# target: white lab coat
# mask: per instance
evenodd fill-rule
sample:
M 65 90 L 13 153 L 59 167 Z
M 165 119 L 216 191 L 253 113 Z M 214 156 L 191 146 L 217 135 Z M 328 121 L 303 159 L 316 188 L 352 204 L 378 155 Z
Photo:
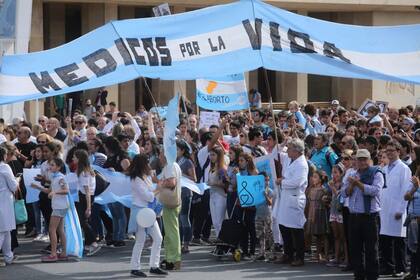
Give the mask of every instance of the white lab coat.
M 276 213 L 273 214 L 279 224 L 286 227 L 302 229 L 306 221 L 304 211 L 306 200 L 305 192 L 307 185 L 307 181 L 309 168 L 306 159 L 303 155 L 298 158 L 291 163 L 291 160 L 286 153 L 281 153 L 280 159 L 283 167 L 282 174 L 283 179 L 282 182 L 278 202 L 273 209 Z
M 15 229 L 16 228 L 14 208 L 14 196 L 13 194 L 17 189 L 18 184 L 9 165 L 1 161 L 0 166 L 0 232 L 7 232 Z
M 380 234 L 395 237 L 406 237 L 406 229 L 403 225 L 406 218 L 407 201 L 404 200 L 404 196 L 410 186 L 411 172 L 408 166 L 398 159 L 396 165 L 389 171 L 387 166 L 385 166 L 384 170 L 386 178 L 386 188 L 382 189 L 380 198 L 381 204 L 380 219 L 381 221 Z M 395 213 L 403 213 L 401 219 L 397 220 L 395 218 Z

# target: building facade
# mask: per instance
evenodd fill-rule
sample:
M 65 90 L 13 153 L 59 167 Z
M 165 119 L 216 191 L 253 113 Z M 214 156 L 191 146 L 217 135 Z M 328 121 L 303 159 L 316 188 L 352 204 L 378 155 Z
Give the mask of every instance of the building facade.
M 33 0 L 32 13 L 32 25 L 29 51 L 40 51 L 56 47 L 71 41 L 112 20 L 153 17 L 152 8 L 163 2 L 156 0 Z M 420 95 L 420 88 L 416 85 L 377 81 L 321 76 L 308 74 L 268 71 L 268 79 L 274 102 L 287 102 L 295 99 L 301 102 L 319 102 L 337 99 L 344 105 L 356 108 L 367 98 L 374 100 L 387 101 L 395 107 L 411 104 L 415 105 Z M 267 2 L 278 7 L 307 16 L 339 23 L 370 26 L 407 24 L 420 23 L 420 5 L 416 0 L 272 0 Z M 132 81 L 108 87 L 108 102 L 114 101 L 122 111 L 134 112 L 140 104 L 150 107 L 154 105 L 154 99 L 158 105 L 166 104 L 174 93 L 180 92 L 193 103 L 195 102 L 195 81 L 167 81 L 140 78 Z M 218 0 L 168 0 L 172 14 L 195 10 L 207 6 L 230 2 Z M 269 100 L 263 70 L 259 69 L 246 74 L 248 88 L 256 88 L 262 93 L 263 101 Z M 28 102 L 25 106 L 28 117 L 33 120 L 35 118 L 36 106 L 40 106 L 39 112 L 49 114 L 53 111 L 52 98 L 37 102 Z M 82 100 L 96 96 L 97 88 L 83 92 L 81 96 Z M 154 97 L 150 96 L 149 88 Z

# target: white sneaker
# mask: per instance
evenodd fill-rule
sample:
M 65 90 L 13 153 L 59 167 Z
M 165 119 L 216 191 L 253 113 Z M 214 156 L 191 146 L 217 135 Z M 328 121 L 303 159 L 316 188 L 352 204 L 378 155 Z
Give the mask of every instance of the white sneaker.
M 128 234 L 128 239 L 131 240 L 135 240 L 135 235 L 132 234 Z
M 50 243 L 49 235 L 43 235 L 41 239 L 42 242 L 46 243 Z
M 101 248 L 98 244 L 93 245 L 92 243 L 92 245 L 87 247 L 87 251 L 86 255 L 88 256 L 92 256 L 98 252 Z
M 32 240 L 34 241 L 38 241 L 36 242 L 41 241 L 42 237 L 43 239 L 43 234 L 39 234 Z

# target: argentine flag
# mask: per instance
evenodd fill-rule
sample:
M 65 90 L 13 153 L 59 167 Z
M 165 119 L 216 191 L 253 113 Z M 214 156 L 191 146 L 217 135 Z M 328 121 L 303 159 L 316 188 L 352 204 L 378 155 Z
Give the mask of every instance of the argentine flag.
M 64 219 L 64 223 L 66 238 L 66 247 L 67 255 L 71 256 L 75 256 L 82 259 L 83 253 L 83 240 L 81 228 L 78 216 L 72 196 L 72 195 L 68 194 L 69 208 Z
M 196 97 L 197 105 L 205 109 L 217 111 L 233 111 L 247 109 L 249 108 L 249 103 L 244 75 L 245 74 L 236 74 L 230 75 L 213 79 L 196 79 L 196 90 L 197 88 Z
M 176 94 L 169 102 L 167 108 L 167 112 L 166 116 L 163 139 L 164 153 L 167 159 L 167 163 L 169 166 L 176 162 L 177 151 L 176 148 L 176 130 L 179 124 L 179 113 L 178 108 L 179 94 Z

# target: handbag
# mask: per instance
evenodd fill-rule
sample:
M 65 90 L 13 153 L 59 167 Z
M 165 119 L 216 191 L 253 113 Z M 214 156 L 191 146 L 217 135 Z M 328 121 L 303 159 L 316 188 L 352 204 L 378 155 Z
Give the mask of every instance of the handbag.
M 25 200 L 21 198 L 21 192 L 19 188 L 18 188 L 16 192 L 16 195 L 21 199 L 16 199 L 15 197 L 14 205 L 15 219 L 17 225 L 19 225 L 27 222 L 28 220 L 28 216 L 27 211 L 25 205 Z
M 158 196 L 158 200 L 162 203 L 164 207 L 168 208 L 173 209 L 181 205 L 181 198 L 178 192 L 177 186 L 173 187 L 175 188 L 164 188 L 159 192 Z
M 99 172 L 95 170 L 94 169 L 96 184 L 94 195 L 95 197 L 98 196 L 106 190 L 110 184 L 110 182 Z

